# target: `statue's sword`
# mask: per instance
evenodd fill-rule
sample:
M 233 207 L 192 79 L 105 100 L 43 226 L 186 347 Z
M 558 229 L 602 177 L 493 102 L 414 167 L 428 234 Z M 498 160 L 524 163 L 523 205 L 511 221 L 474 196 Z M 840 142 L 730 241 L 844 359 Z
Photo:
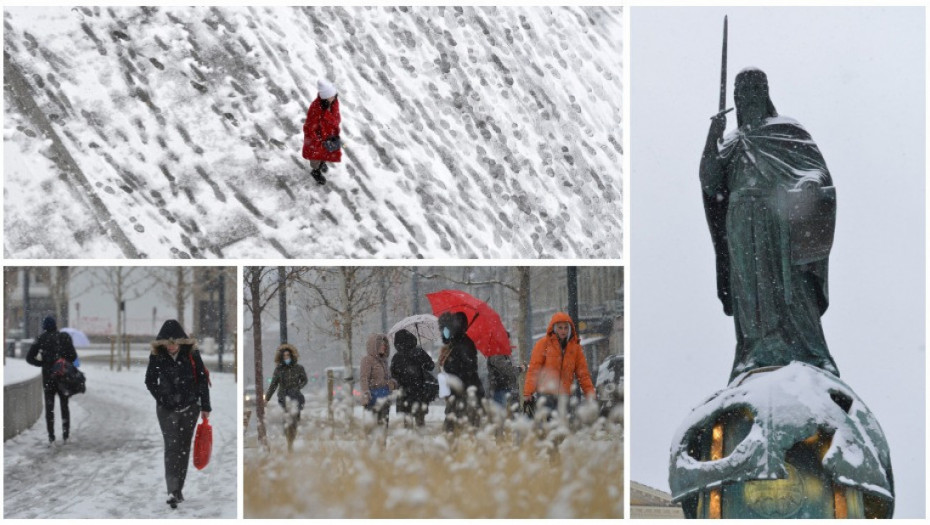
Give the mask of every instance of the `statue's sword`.
M 722 56 L 720 87 L 720 95 L 718 109 L 718 113 L 710 118 L 715 118 L 730 112 L 734 108 L 726 109 L 726 92 L 727 70 L 727 46 L 728 24 L 727 16 L 725 14 L 723 33 Z
M 720 91 L 718 110 L 722 112 L 725 108 L 726 102 L 727 61 L 727 47 L 728 25 L 727 17 L 725 14 L 723 32 L 722 55 L 721 70 Z

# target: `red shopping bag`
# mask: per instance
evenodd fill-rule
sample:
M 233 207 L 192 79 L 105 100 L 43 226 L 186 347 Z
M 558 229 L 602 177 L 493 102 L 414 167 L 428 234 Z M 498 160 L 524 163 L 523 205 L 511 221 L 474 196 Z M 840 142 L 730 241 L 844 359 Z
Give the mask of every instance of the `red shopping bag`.
M 212 449 L 212 427 L 209 423 L 208 419 L 205 415 L 202 421 L 197 427 L 195 435 L 193 461 L 194 466 L 200 471 L 207 466 L 209 462 Z

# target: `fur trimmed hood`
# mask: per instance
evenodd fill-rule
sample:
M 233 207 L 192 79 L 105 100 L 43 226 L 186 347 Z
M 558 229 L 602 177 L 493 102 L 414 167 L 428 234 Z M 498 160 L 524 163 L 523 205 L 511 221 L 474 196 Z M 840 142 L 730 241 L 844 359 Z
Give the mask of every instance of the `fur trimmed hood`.
M 182 350 L 185 349 L 191 351 L 195 348 L 197 343 L 196 339 L 190 337 L 183 329 L 178 321 L 172 319 L 164 322 L 156 337 L 156 340 L 151 343 L 153 355 L 162 350 L 167 351 L 167 345 L 176 344 L 180 346 Z
M 292 360 L 291 365 L 297 364 L 299 357 L 299 353 L 293 345 L 285 343 L 280 345 L 277 349 L 275 354 L 274 361 L 277 366 L 283 364 L 283 352 L 286 350 L 291 353 Z

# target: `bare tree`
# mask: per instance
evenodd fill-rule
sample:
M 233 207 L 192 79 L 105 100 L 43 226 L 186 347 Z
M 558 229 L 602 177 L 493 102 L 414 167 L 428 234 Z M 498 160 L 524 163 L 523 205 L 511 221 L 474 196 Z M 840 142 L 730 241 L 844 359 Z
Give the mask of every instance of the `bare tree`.
M 263 312 L 270 302 L 279 292 L 281 288 L 301 276 L 307 269 L 300 267 L 286 268 L 283 280 L 278 278 L 278 267 L 261 267 L 253 266 L 244 268 L 244 305 L 251 315 L 254 351 L 256 399 L 256 413 L 258 438 L 263 447 L 268 448 L 266 428 L 264 422 L 264 413 L 262 325 L 261 317 Z
M 328 313 L 329 324 L 325 327 L 330 334 L 344 342 L 343 361 L 346 372 L 344 379 L 350 386 L 353 381 L 353 353 L 354 329 L 361 323 L 363 314 L 383 305 L 386 283 L 393 281 L 399 269 L 391 267 L 362 267 L 340 266 L 311 268 L 298 281 L 310 291 L 309 304 L 311 308 L 324 308 Z
M 117 351 L 122 354 L 124 345 L 123 332 L 123 315 L 125 302 L 137 299 L 151 289 L 155 284 L 146 268 L 133 266 L 114 266 L 89 268 L 92 283 L 107 293 L 115 300 L 117 315 L 116 342 Z M 122 371 L 122 359 L 118 359 L 117 371 Z M 126 351 L 127 369 L 129 366 L 129 355 Z
M 176 319 L 183 323 L 185 318 L 186 306 L 190 301 L 194 293 L 193 278 L 193 267 L 178 266 L 176 267 L 155 267 L 148 269 L 152 278 L 157 284 L 161 292 L 162 296 L 174 302 L 176 310 Z

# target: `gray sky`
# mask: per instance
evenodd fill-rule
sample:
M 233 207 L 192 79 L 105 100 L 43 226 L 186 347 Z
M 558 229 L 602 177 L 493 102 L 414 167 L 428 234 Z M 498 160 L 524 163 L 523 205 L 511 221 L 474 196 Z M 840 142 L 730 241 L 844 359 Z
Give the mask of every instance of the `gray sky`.
M 631 346 L 629 369 L 631 396 L 631 479 L 667 491 L 668 454 L 673 433 L 691 409 L 726 384 L 732 364 L 735 342 L 732 319 L 724 315 L 716 295 L 713 251 L 702 208 L 697 169 L 711 115 L 717 111 L 723 15 L 729 14 L 728 108 L 732 106 L 732 80 L 743 67 L 756 66 L 767 72 L 772 100 L 779 113 L 799 120 L 819 144 L 837 187 L 838 209 L 836 238 L 830 261 L 830 308 L 822 319 L 827 341 L 842 377 L 874 412 L 889 441 L 897 495 L 895 517 L 925 517 L 925 91 L 925 20 L 923 8 L 632 8 L 631 13 L 631 139 L 630 284 Z M 727 131 L 736 125 L 732 113 Z

